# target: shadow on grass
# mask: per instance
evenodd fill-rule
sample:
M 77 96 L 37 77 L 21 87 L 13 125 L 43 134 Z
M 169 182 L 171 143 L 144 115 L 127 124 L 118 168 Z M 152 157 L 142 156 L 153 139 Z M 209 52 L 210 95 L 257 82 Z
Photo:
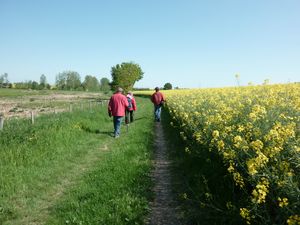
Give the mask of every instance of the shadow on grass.
M 143 120 L 147 118 L 148 117 L 137 117 L 139 118 L 135 118 L 134 121 Z
M 86 132 L 96 134 L 102 134 L 110 136 L 113 136 L 113 132 L 111 131 L 104 131 L 106 130 L 101 131 L 100 129 L 93 129 L 89 127 L 83 126 L 80 128 Z

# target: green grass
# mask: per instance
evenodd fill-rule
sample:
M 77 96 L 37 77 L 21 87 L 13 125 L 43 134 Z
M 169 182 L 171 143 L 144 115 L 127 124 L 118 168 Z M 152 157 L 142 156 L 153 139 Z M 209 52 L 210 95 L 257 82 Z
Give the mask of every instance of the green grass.
M 46 90 L 30 90 L 14 89 L 4 88 L 0 88 L 0 98 L 5 97 L 17 97 L 31 95 L 46 95 L 50 93 L 50 91 Z
M 29 96 L 34 96 L 41 95 L 46 96 L 50 94 L 72 95 L 77 95 L 91 93 L 99 93 L 99 96 L 102 96 L 103 98 L 107 98 L 108 96 L 102 92 L 95 92 L 77 91 L 73 91 L 55 90 L 30 90 L 18 89 L 4 88 L 0 88 L 0 98 L 4 98 L 7 97 L 11 98 Z
M 151 183 L 148 174 L 151 167 L 150 163 L 153 138 L 152 133 L 152 109 L 149 99 L 137 99 L 139 110 L 136 114 L 136 121 L 130 125 L 128 134 L 123 125 L 120 139 L 112 139 L 112 119 L 108 117 L 106 107 L 99 107 L 91 111 L 78 111 L 38 117 L 34 125 L 30 125 L 27 120 L 15 120 L 7 122 L 0 136 L 0 224 L 28 224 L 32 222 L 40 224 L 137 224 L 142 224 L 147 211 Z

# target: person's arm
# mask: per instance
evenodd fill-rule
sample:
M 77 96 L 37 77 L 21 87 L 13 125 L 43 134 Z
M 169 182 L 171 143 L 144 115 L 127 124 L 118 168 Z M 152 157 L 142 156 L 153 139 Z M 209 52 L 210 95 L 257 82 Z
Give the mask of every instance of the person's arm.
M 132 98 L 132 102 L 133 110 L 136 111 L 137 107 L 136 106 L 136 102 L 134 98 Z
M 111 97 L 108 105 L 108 114 L 110 118 L 112 115 L 112 99 Z
M 154 94 L 152 94 L 151 98 L 151 102 L 154 103 Z

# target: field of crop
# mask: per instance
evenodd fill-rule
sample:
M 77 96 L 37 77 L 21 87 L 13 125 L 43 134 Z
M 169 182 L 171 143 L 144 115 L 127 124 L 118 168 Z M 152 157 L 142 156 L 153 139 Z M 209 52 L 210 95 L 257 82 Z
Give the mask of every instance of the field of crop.
M 186 146 L 180 150 L 184 152 L 181 158 L 187 161 L 185 178 L 190 177 L 186 190 L 182 190 L 183 199 L 195 208 L 194 215 L 189 215 L 196 217 L 196 224 L 204 224 L 204 214 L 209 215 L 207 224 L 214 224 L 213 217 L 225 224 L 300 224 L 300 150 L 299 146 L 300 112 L 300 84 L 287 84 L 285 85 L 267 85 L 252 87 L 163 91 L 167 99 L 166 107 L 171 117 L 170 123 L 178 132 Z

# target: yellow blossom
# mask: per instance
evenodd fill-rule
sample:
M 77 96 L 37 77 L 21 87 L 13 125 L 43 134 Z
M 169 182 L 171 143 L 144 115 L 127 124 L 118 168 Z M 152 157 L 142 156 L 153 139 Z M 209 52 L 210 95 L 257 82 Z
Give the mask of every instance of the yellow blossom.
M 294 215 L 290 216 L 287 220 L 287 224 L 290 225 L 300 225 L 300 216 L 298 215 Z
M 250 145 L 254 150 L 258 151 L 263 149 L 263 145 L 264 146 L 262 141 L 258 140 L 254 141 L 253 140 L 250 144 Z
M 281 208 L 282 208 L 288 205 L 288 199 L 286 198 L 282 198 L 278 197 L 278 202 L 280 203 L 278 203 Z
M 240 216 L 244 219 L 245 219 L 247 224 L 250 224 L 251 217 L 250 216 L 250 211 L 246 208 L 240 208 Z
M 269 189 L 269 183 L 267 179 L 266 178 L 262 178 L 260 182 L 256 185 L 256 187 L 252 192 L 252 202 L 260 204 L 265 202 L 265 198 L 266 198 L 268 191 L 269 193 L 268 187 Z
M 214 138 L 218 138 L 219 136 L 219 131 L 215 130 L 212 132 L 213 139 Z
M 221 140 L 217 142 L 217 146 L 219 151 L 224 149 L 225 144 L 224 144 L 223 140 Z

